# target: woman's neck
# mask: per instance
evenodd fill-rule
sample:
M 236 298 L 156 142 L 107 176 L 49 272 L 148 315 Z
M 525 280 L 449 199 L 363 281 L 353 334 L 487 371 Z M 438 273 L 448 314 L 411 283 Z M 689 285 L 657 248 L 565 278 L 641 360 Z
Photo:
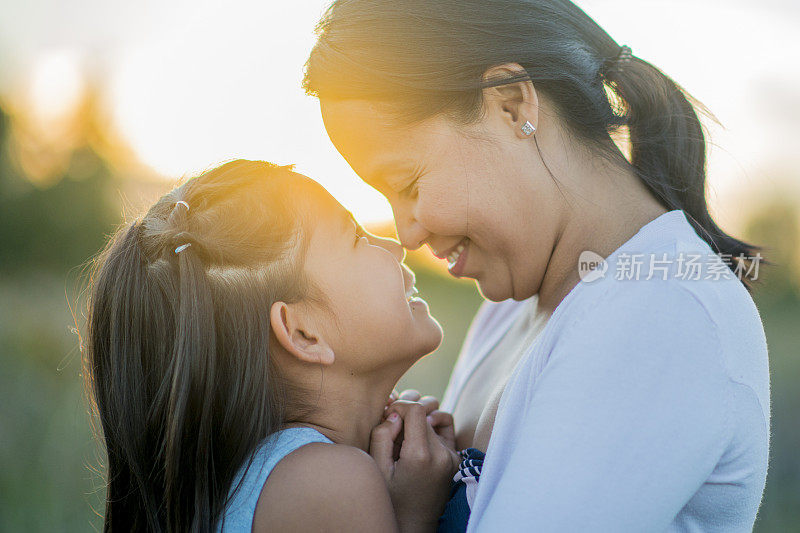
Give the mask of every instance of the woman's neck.
M 568 211 L 552 254 L 539 291 L 539 306 L 552 312 L 579 281 L 578 258 L 583 251 L 590 250 L 605 258 L 639 231 L 642 227 L 667 211 L 630 169 L 615 169 L 603 173 L 594 168 L 591 173 L 587 172 L 587 179 L 577 180 L 585 193 L 573 196 L 573 205 Z

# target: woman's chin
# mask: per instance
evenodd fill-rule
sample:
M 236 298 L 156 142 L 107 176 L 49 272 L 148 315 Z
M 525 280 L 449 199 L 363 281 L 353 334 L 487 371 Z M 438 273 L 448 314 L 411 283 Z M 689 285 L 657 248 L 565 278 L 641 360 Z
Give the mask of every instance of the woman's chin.
M 500 302 L 513 297 L 513 292 L 512 288 L 500 283 L 495 280 L 482 278 L 476 278 L 476 282 L 477 288 L 482 297 L 493 302 Z

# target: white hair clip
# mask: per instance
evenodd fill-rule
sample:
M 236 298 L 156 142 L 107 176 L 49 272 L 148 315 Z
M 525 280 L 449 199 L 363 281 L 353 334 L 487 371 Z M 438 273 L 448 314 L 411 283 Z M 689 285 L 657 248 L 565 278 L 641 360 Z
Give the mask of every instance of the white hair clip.
M 187 211 L 189 211 L 189 206 L 187 202 L 181 200 L 176 202 L 175 205 L 176 207 L 179 203 L 180 204 L 186 207 Z
M 183 251 L 192 245 L 190 244 L 192 243 L 187 243 L 177 247 L 174 252 L 176 254 L 177 254 Z

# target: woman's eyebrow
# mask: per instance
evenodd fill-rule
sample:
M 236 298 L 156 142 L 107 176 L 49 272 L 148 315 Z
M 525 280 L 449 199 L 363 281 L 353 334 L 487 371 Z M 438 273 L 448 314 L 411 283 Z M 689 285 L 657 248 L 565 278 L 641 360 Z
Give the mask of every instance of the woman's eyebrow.
M 407 160 L 391 160 L 381 164 L 374 169 L 370 176 L 370 180 L 365 180 L 367 184 L 372 185 L 384 184 L 388 185 L 385 177 L 405 172 L 406 172 L 409 165 Z

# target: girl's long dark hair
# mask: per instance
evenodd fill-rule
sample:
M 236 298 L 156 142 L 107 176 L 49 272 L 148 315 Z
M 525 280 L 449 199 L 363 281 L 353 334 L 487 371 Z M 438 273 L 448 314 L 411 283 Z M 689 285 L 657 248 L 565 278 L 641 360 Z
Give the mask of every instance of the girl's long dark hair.
M 696 109 L 714 117 L 672 79 L 648 62 L 635 56 L 622 70 L 615 68 L 621 48 L 594 20 L 569 0 L 335 0 L 317 26 L 319 38 L 308 59 L 303 85 L 308 94 L 335 99 L 357 98 L 383 101 L 395 109 L 399 119 L 409 124 L 441 113 L 464 125 L 480 118 L 483 88 L 529 80 L 553 103 L 567 130 L 597 155 L 631 167 L 667 210 L 682 209 L 697 233 L 735 270 L 750 265 L 749 257 L 761 249 L 724 233 L 711 218 L 705 198 L 706 174 L 705 136 Z M 519 63 L 526 71 L 521 76 L 484 80 L 483 75 L 490 67 L 511 62 Z M 611 137 L 626 125 L 630 136 L 630 163 L 622 156 Z M 741 280 L 749 290 L 753 280 L 744 275 Z
M 90 396 L 101 425 L 107 456 L 106 531 L 210 531 L 220 517 L 236 472 L 259 442 L 280 427 L 286 411 L 286 388 L 270 356 L 269 308 L 275 300 L 296 301 L 312 293 L 300 267 L 306 241 L 296 200 L 299 181 L 288 167 L 278 167 L 265 162 L 233 161 L 187 182 L 159 200 L 145 216 L 121 228 L 95 262 L 89 294 L 87 333 L 84 337 L 84 361 Z

